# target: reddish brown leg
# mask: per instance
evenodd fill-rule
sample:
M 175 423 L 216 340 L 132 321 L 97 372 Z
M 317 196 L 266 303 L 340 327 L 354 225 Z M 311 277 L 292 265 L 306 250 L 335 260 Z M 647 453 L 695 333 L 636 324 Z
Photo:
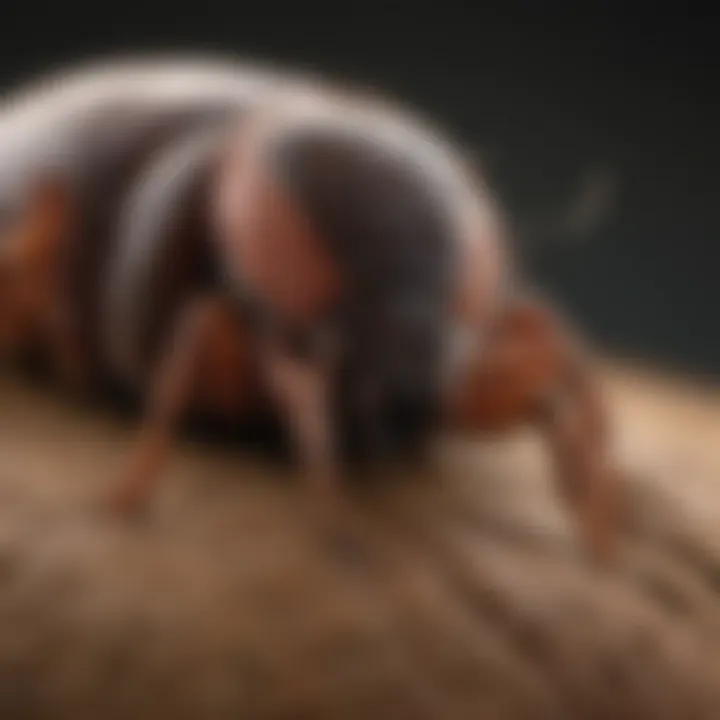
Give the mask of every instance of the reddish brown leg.
M 113 511 L 125 514 L 142 509 L 147 503 L 159 479 L 170 449 L 175 431 L 190 409 L 200 405 L 204 409 L 211 409 L 237 414 L 248 409 L 253 380 L 250 376 L 249 350 L 244 332 L 237 324 L 231 310 L 219 298 L 197 300 L 183 313 L 159 366 L 156 378 L 150 389 L 151 393 L 147 413 L 127 471 L 110 499 Z
M 567 377 L 567 384 L 559 388 L 556 398 L 551 398 L 543 410 L 540 422 L 545 431 L 553 457 L 557 475 L 566 500 L 579 513 L 580 527 L 588 545 L 600 559 L 608 559 L 619 529 L 621 496 L 620 476 L 612 464 L 608 449 L 608 439 L 597 389 L 587 376 Z
M 287 422 L 310 489 L 310 510 L 323 543 L 329 542 L 329 549 L 340 554 L 344 560 L 365 563 L 368 558 L 367 532 L 366 523 L 351 504 L 345 502 L 341 461 L 338 455 L 338 439 L 335 433 L 335 419 L 332 415 L 331 390 L 334 367 L 331 357 L 311 362 L 296 361 L 284 354 L 279 348 L 267 347 L 265 365 L 269 388 Z
M 287 420 L 292 437 L 312 491 L 314 508 L 321 512 L 323 522 L 334 519 L 341 491 L 339 462 L 331 412 L 330 386 L 332 369 L 330 361 L 300 361 L 289 357 L 280 349 L 271 344 L 266 348 L 265 365 L 269 386 Z
M 618 477 L 611 468 L 604 409 L 588 363 L 571 335 L 554 315 L 539 304 L 531 301 L 519 301 L 508 309 L 487 339 L 486 347 L 470 365 L 460 379 L 449 402 L 449 414 L 452 424 L 465 430 L 475 432 L 501 431 L 523 423 L 533 423 L 543 432 L 553 457 L 558 482 L 563 495 L 578 515 L 580 528 L 592 553 L 600 558 L 608 558 L 615 538 L 619 495 Z
M 0 246 L 0 344 L 2 352 L 10 355 L 21 354 L 30 349 L 41 348 L 51 341 L 51 318 L 55 309 L 64 299 L 61 280 L 62 270 L 61 260 L 77 224 L 78 210 L 68 189 L 61 183 L 49 179 L 39 183 L 31 192 L 25 210 L 18 219 L 2 229 L 2 240 Z

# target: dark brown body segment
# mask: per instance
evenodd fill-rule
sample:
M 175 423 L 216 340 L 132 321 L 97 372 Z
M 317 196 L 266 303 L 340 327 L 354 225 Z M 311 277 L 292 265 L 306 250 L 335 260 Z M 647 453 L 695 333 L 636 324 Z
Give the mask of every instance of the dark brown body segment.
M 33 128 L 39 142 L 13 147 L 13 113 L 0 119 L 0 147 L 11 155 L 0 174 L 0 201 L 8 208 L 31 188 L 60 188 L 60 195 L 39 192 L 19 226 L 22 252 L 56 255 L 62 245 L 62 263 L 31 265 L 53 280 L 43 299 L 57 301 L 62 319 L 54 346 L 81 377 L 109 376 L 144 391 L 149 402 L 144 428 L 130 469 L 114 498 L 115 508 L 128 510 L 143 506 L 158 475 L 175 427 L 192 408 L 239 417 L 271 402 L 290 427 L 320 503 L 339 493 L 341 459 L 423 444 L 442 423 L 472 433 L 506 430 L 519 424 L 534 422 L 545 435 L 562 493 L 573 505 L 592 550 L 605 554 L 611 545 L 620 485 L 610 461 L 604 409 L 588 364 L 567 327 L 541 303 L 520 291 L 508 292 L 509 269 L 495 217 L 478 183 L 462 205 L 455 196 L 464 192 L 454 162 L 421 170 L 419 144 L 402 155 L 376 142 L 371 124 L 358 135 L 328 125 L 312 132 L 290 120 L 274 134 L 262 129 L 268 86 L 260 82 L 251 93 L 239 73 L 211 98 L 197 89 L 180 103 L 141 93 L 139 80 L 84 106 L 77 98 L 55 118 L 46 116 Z M 330 326 L 332 340 L 300 358 L 255 316 L 240 314 L 228 289 L 256 298 L 283 327 L 309 334 Z M 442 382 L 453 332 L 458 326 L 481 341 L 458 371 Z M 238 113 L 245 118 L 232 142 L 224 133 L 229 119 L 237 126 Z M 442 185 L 448 172 L 459 181 Z M 52 332 L 38 323 L 33 332 Z

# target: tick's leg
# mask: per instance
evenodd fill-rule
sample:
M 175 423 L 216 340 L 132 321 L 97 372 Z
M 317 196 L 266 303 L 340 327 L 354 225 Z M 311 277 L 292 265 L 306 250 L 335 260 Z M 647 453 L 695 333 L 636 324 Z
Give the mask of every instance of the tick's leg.
M 250 350 L 244 329 L 239 327 L 229 308 L 218 298 L 206 298 L 195 302 L 183 312 L 158 367 L 157 374 L 151 386 L 147 413 L 128 468 L 111 498 L 112 509 L 120 513 L 129 513 L 142 508 L 149 499 L 165 464 L 175 431 L 190 410 L 199 407 L 229 413 L 241 413 L 249 408 L 254 380 L 251 371 Z
M 621 499 L 620 475 L 613 466 L 609 454 L 608 440 L 598 390 L 587 377 L 569 377 L 565 386 L 559 388 L 557 396 L 549 399 L 539 422 L 547 438 L 561 490 L 570 506 L 578 512 L 580 527 L 588 545 L 600 559 L 609 557 L 618 530 L 616 526 L 620 519 Z
M 329 542 L 328 548 L 346 561 L 363 563 L 368 560 L 366 523 L 351 504 L 345 502 L 337 422 L 333 412 L 334 364 L 323 360 L 301 361 L 289 357 L 278 348 L 267 348 L 265 363 L 269 389 L 274 397 L 278 412 L 286 420 L 310 490 L 310 509 L 322 542 Z
M 317 509 L 324 513 L 329 512 L 339 499 L 341 491 L 337 438 L 335 433 L 331 394 L 332 374 L 330 363 L 325 363 L 320 360 L 295 360 L 274 345 L 268 345 L 265 354 L 265 367 L 269 387 L 279 406 L 278 411 L 285 416 L 293 442 L 307 477 Z
M 49 179 L 39 183 L 31 190 L 24 209 L 16 218 L 6 221 L 0 229 L 0 268 L 1 282 L 0 323 L 3 351 L 9 355 L 22 354 L 29 349 L 42 348 L 48 341 L 49 320 L 57 306 L 66 301 L 62 281 L 64 273 L 63 259 L 78 223 L 78 209 L 68 189 L 61 183 Z
M 588 362 L 572 336 L 554 315 L 537 303 L 520 301 L 508 309 L 487 340 L 486 348 L 458 379 L 449 403 L 450 424 L 470 432 L 488 432 L 501 431 L 522 424 L 534 424 L 544 434 L 554 461 L 557 480 L 563 495 L 578 515 L 580 527 L 592 552 L 599 557 L 606 557 L 610 551 L 615 535 L 620 490 L 617 475 L 611 466 L 605 411 Z

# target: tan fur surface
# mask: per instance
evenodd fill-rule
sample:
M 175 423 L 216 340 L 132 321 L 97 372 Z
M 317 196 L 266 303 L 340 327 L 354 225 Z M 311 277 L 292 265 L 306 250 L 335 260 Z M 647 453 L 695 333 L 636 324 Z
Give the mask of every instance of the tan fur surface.
M 627 547 L 618 568 L 599 573 L 581 559 L 536 443 L 526 437 L 476 444 L 444 443 L 434 473 L 400 469 L 392 482 L 370 482 L 355 493 L 367 525 L 368 553 L 357 563 L 346 563 L 319 544 L 306 523 L 301 488 L 283 468 L 236 451 L 213 451 L 187 442 L 178 449 L 158 511 L 143 525 L 126 526 L 102 516 L 97 507 L 121 463 L 131 438 L 130 428 L 107 413 L 74 409 L 33 389 L 4 382 L 0 410 L 0 717 L 69 719 L 256 718 L 427 718 L 710 719 L 720 717 L 720 393 L 616 369 L 605 378 L 618 416 L 620 450 L 626 463 L 637 471 Z

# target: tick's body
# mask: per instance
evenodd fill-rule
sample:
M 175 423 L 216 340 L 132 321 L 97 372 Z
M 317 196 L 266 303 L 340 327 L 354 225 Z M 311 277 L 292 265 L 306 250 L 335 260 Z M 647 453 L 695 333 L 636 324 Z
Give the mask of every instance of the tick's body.
M 72 162 L 57 165 L 57 147 L 44 146 L 40 152 L 52 179 L 76 202 L 73 241 L 62 245 L 77 269 L 63 275 L 77 327 L 90 329 L 85 341 L 111 372 L 147 391 L 150 406 L 142 441 L 116 502 L 123 508 L 137 507 L 147 495 L 177 421 L 195 406 L 236 415 L 251 412 L 259 397 L 287 421 L 314 486 L 325 500 L 337 496 L 345 449 L 372 457 L 382 450 L 421 445 L 442 426 L 472 432 L 503 430 L 524 421 L 538 423 L 548 436 L 564 491 L 576 506 L 595 549 L 605 547 L 613 493 L 599 404 L 580 352 L 549 311 L 517 291 L 500 214 L 481 179 L 468 171 L 455 148 L 414 117 L 373 99 L 293 79 L 260 74 L 247 76 L 240 69 L 219 71 L 209 98 L 202 81 L 183 85 L 182 100 L 147 99 L 146 79 L 126 80 L 117 103 L 97 84 L 102 110 L 88 109 L 69 93 L 67 117 L 84 118 L 82 132 L 66 119 L 55 125 Z M 43 178 L 27 149 L 16 153 L 4 180 L 8 197 Z M 33 235 L 43 237 L 45 222 Z

